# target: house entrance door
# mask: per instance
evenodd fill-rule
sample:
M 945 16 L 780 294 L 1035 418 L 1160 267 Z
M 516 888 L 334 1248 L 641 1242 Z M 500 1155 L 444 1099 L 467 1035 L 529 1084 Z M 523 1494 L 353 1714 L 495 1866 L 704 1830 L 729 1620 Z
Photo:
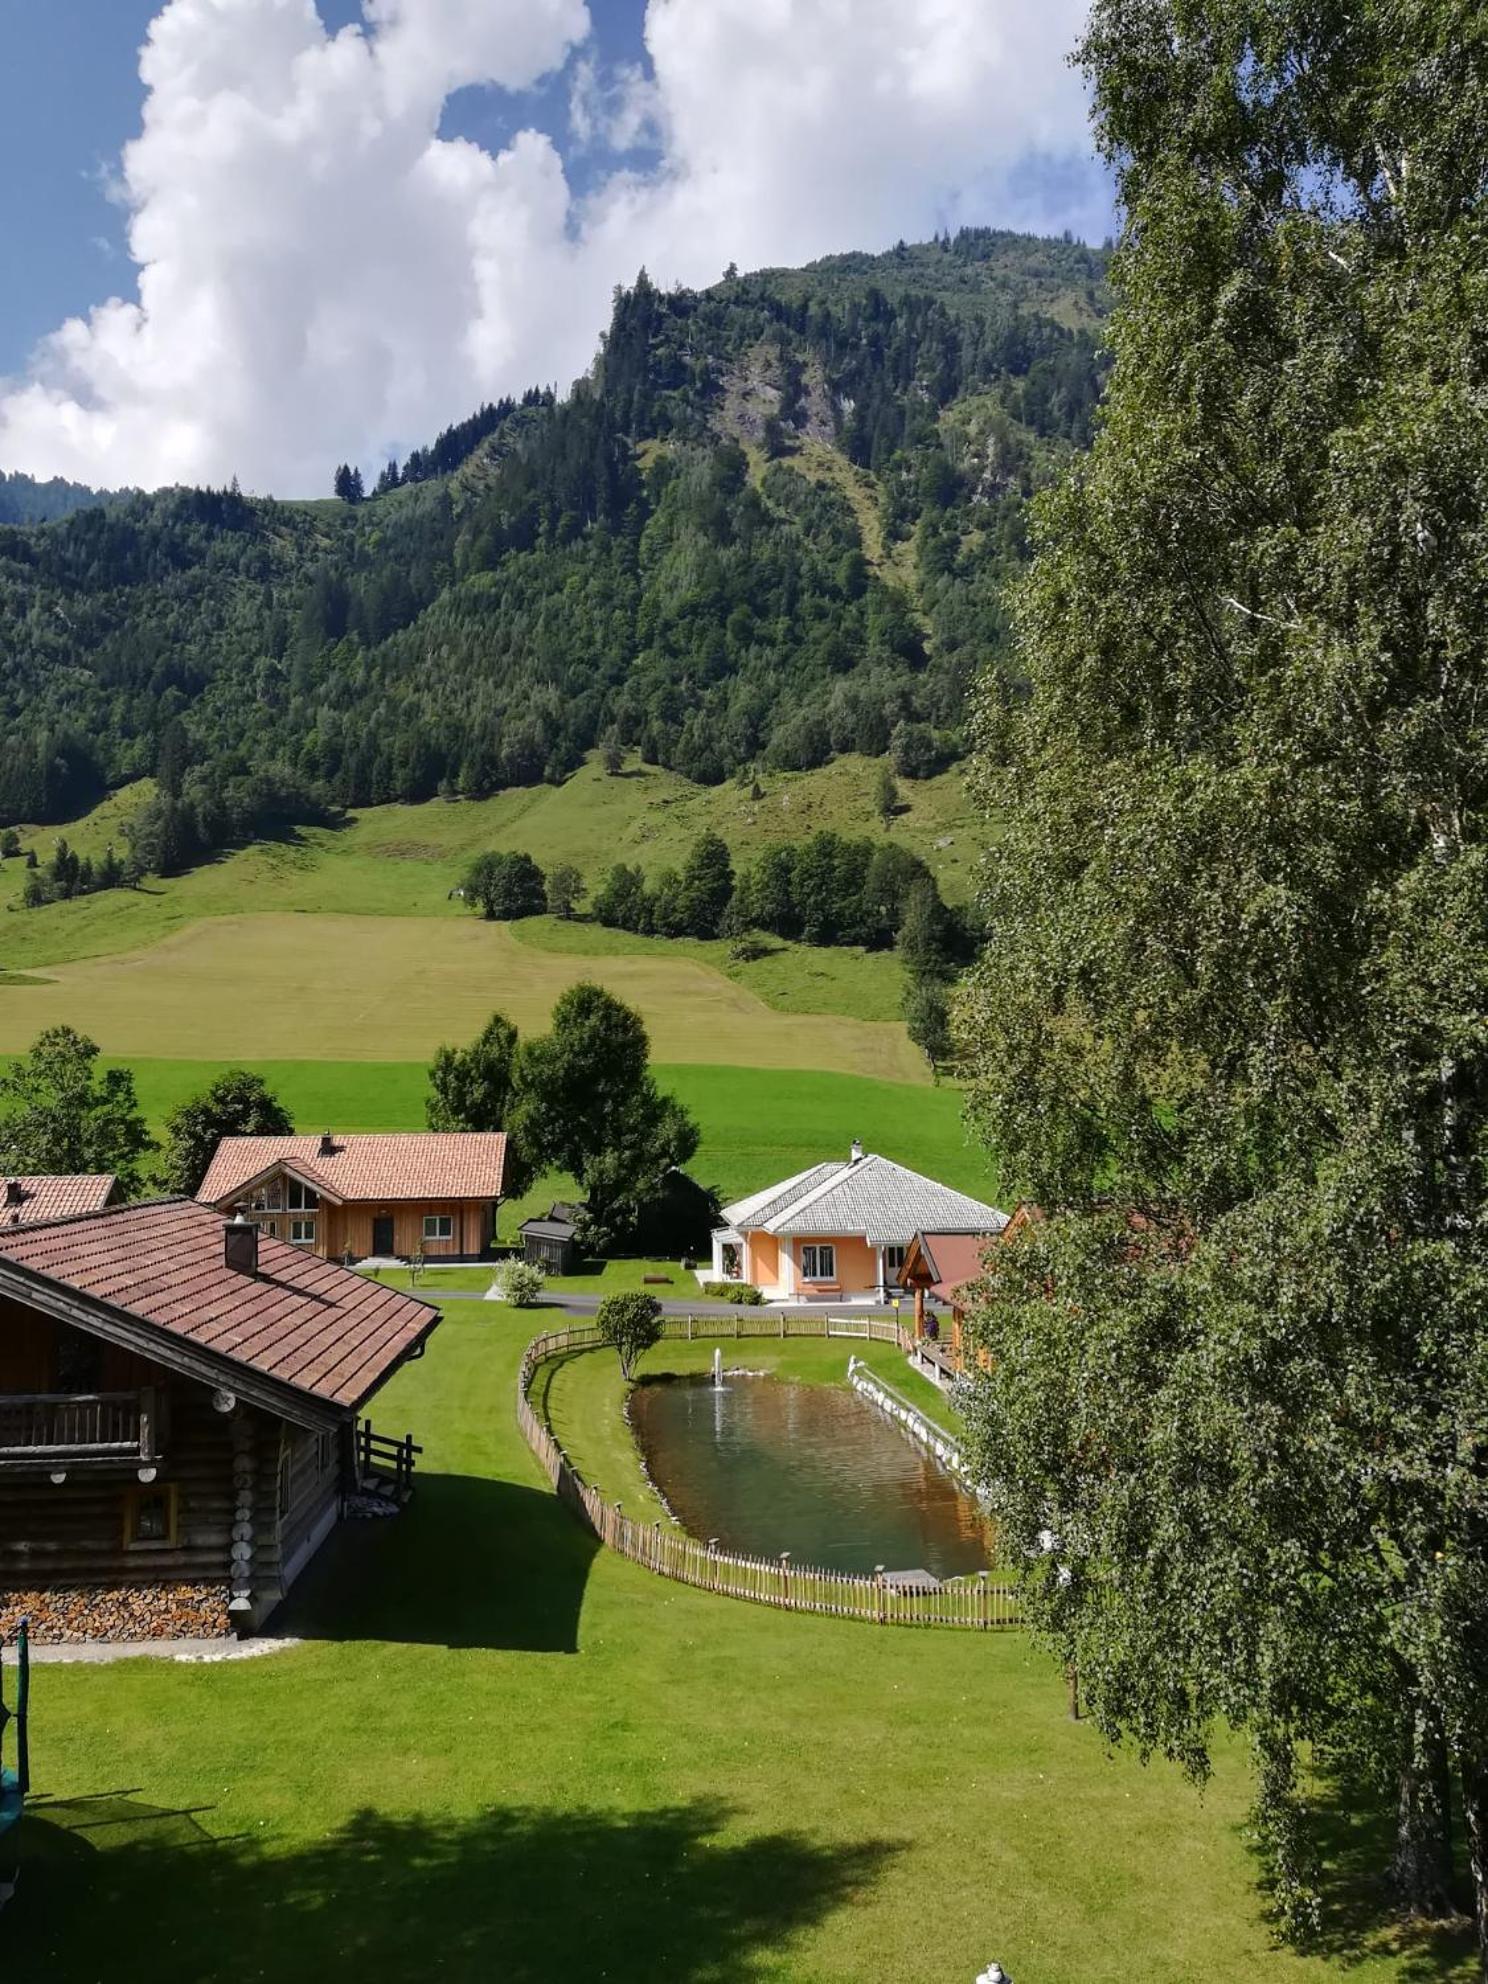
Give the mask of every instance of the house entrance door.
M 383 1257 L 392 1255 L 394 1251 L 394 1219 L 390 1216 L 378 1216 L 373 1218 L 372 1229 L 372 1251 L 375 1256 Z

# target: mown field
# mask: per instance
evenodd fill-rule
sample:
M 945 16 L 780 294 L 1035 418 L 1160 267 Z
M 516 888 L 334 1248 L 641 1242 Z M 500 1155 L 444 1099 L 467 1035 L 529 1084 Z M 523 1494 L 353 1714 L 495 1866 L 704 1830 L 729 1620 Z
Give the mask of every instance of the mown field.
M 511 1397 L 525 1322 L 487 1305 L 461 1304 L 379 1404 L 377 1417 L 416 1428 L 425 1450 L 417 1499 L 397 1521 L 346 1525 L 308 1574 L 282 1623 L 304 1643 L 264 1659 L 200 1666 L 151 1661 L 37 1668 L 32 1702 L 36 1803 L 26 1822 L 27 1870 L 4 1923 L 5 1974 L 66 1984 L 226 1984 L 254 1978 L 346 1980 L 397 1975 L 511 1984 L 848 1984 L 968 1981 L 994 1956 L 1023 1984 L 1184 1984 L 1245 1978 L 1287 1984 L 1467 1977 L 1461 1946 L 1394 1945 L 1350 1905 L 1329 1916 L 1324 1954 L 1301 1958 L 1271 1945 L 1243 1829 L 1249 1782 L 1238 1746 L 1221 1745 L 1216 1775 L 1202 1796 L 1161 1764 L 1145 1769 L 1066 1716 L 1062 1677 L 1019 1633 L 929 1635 L 784 1614 L 664 1583 L 594 1545 L 551 1493 L 515 1433 Z
M 845 1155 L 855 1135 L 866 1145 L 973 1195 L 998 1202 L 999 1180 L 986 1155 L 968 1136 L 962 1121 L 962 1095 L 952 1087 L 914 1086 L 831 1073 L 663 1063 L 655 1070 L 662 1085 L 684 1102 L 699 1123 L 703 1138 L 691 1172 L 728 1201 L 829 1157 Z M 423 1128 L 427 1073 L 421 1063 L 253 1061 L 304 1131 Z M 144 1114 L 157 1132 L 170 1108 L 205 1086 L 223 1062 L 140 1058 L 130 1061 Z M 530 1209 L 561 1191 L 565 1181 L 550 1177 L 501 1212 L 503 1237 Z
M 26 870 L 18 858 L 0 862 L 0 1053 L 20 1052 L 44 1025 L 68 1021 L 117 1057 L 182 1056 L 205 1060 L 424 1061 L 441 1042 L 470 1037 L 497 1006 L 528 1031 L 541 1029 L 557 993 L 580 977 L 596 978 L 642 1011 L 659 1060 L 833 1072 L 917 1084 L 928 1074 L 900 1025 L 901 971 L 894 955 L 770 942 L 759 957 L 738 961 L 727 942 L 662 941 L 544 916 L 513 925 L 487 925 L 451 895 L 472 854 L 486 848 L 527 848 L 547 867 L 569 861 L 593 879 L 619 857 L 656 869 L 681 859 L 705 827 L 720 830 L 742 860 L 769 843 L 826 828 L 898 838 L 931 861 L 951 897 L 970 889 L 981 845 L 956 774 L 904 788 L 905 810 L 887 830 L 871 811 L 875 765 L 847 758 L 812 774 L 771 776 L 759 800 L 741 784 L 701 789 L 660 770 L 636 767 L 611 778 L 591 763 L 563 785 L 504 793 L 488 801 L 371 808 L 336 829 L 316 829 L 241 850 L 179 877 L 26 910 L 18 904 Z M 80 853 L 123 844 L 125 823 L 145 788 L 134 788 L 64 830 Z M 60 830 L 32 829 L 22 836 L 45 862 Z

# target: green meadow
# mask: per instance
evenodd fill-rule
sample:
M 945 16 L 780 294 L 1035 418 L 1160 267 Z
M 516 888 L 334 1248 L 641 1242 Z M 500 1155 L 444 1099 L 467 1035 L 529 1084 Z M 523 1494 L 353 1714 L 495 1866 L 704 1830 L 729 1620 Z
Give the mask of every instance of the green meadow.
M 414 1428 L 425 1449 L 416 1499 L 397 1520 L 345 1524 L 304 1577 L 280 1623 L 300 1644 L 243 1662 L 37 1666 L 31 1704 L 35 1800 L 25 1822 L 26 1870 L 3 1923 L 5 1975 L 60 1984 L 207 1984 L 410 1975 L 473 1984 L 868 1984 L 966 1984 L 994 1956 L 1023 1984 L 1186 1984 L 1239 1978 L 1286 1984 L 1466 1977 L 1457 1946 L 1395 1945 L 1364 1914 L 1342 1913 L 1326 1925 L 1334 1955 L 1299 1956 L 1272 1946 L 1244 1833 L 1249 1781 L 1239 1746 L 1221 1744 L 1216 1775 L 1201 1794 L 1170 1768 L 1108 1751 L 1091 1725 L 1069 1721 L 1059 1671 L 1018 1632 L 929 1634 L 773 1611 L 668 1583 L 596 1546 L 540 1475 L 513 1424 L 514 1374 L 531 1319 L 484 1304 L 453 1304 L 426 1357 L 401 1372 L 375 1408 L 379 1423 Z M 568 1428 L 580 1444 L 614 1437 L 610 1422 Z
M 998 1202 L 998 1179 L 984 1152 L 969 1138 L 962 1121 L 962 1096 L 953 1086 L 912 1086 L 847 1075 L 690 1064 L 658 1064 L 657 1079 L 689 1108 L 700 1125 L 703 1140 L 691 1170 L 727 1201 L 831 1156 L 844 1155 L 854 1139 L 971 1194 Z M 427 1079 L 423 1063 L 254 1061 L 304 1131 L 422 1129 Z M 226 1062 L 143 1058 L 130 1060 L 144 1114 L 157 1132 L 169 1110 L 205 1085 Z M 547 1178 L 523 1200 L 502 1209 L 503 1237 L 535 1205 L 560 1191 L 565 1181 Z

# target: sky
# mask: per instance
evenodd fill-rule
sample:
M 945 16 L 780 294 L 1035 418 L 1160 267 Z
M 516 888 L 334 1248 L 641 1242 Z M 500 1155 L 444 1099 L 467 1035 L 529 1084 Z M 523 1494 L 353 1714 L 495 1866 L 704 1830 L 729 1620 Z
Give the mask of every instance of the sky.
M 728 263 L 757 268 L 982 222 L 1101 239 L 1113 229 L 1109 183 L 1093 158 L 1083 85 L 1068 63 L 1085 0 L 318 0 L 0 0 L 0 467 L 112 486 L 230 480 L 277 495 L 322 494 L 339 459 L 372 471 L 493 397 L 541 382 L 564 388 L 592 362 L 613 289 L 643 266 L 662 285 L 715 281 Z

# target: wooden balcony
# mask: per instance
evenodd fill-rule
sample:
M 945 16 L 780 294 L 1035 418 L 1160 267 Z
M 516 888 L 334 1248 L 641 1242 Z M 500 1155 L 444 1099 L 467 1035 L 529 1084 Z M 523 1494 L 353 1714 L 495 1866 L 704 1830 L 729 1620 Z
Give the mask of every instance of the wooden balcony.
M 104 1463 L 148 1464 L 158 1458 L 158 1419 L 155 1390 L 147 1388 L 136 1391 L 80 1394 L 0 1394 L 0 1469 Z

